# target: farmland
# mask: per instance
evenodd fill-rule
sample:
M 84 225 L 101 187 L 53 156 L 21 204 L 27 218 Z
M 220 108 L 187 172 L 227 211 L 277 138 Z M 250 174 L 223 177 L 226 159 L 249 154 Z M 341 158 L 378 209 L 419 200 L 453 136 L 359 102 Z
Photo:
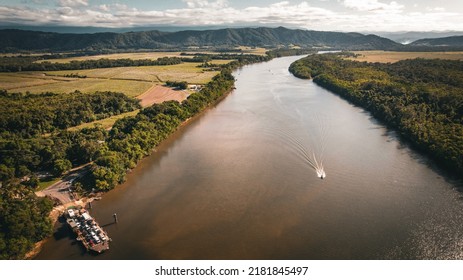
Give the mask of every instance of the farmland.
M 382 51 L 358 51 L 354 53 L 358 56 L 354 58 L 348 58 L 350 59 L 362 62 L 366 62 L 393 63 L 402 60 L 419 58 L 428 59 L 438 59 L 459 60 L 463 60 L 463 52 L 404 52 Z
M 199 63 L 182 63 L 177 65 L 155 66 L 125 67 L 92 69 L 75 71 L 77 70 L 56 71 L 46 72 L 47 75 L 56 76 L 63 76 L 75 73 L 82 76 L 86 76 L 89 78 L 94 78 L 118 80 L 133 80 L 150 82 L 155 83 L 162 83 L 168 80 L 186 81 L 189 83 L 196 83 L 203 84 L 208 82 L 212 77 L 219 72 L 213 71 L 205 71 L 201 68 L 197 67 Z
M 6 73 L 0 73 L 0 89 L 4 89 L 10 92 L 29 92 L 33 94 L 37 94 L 45 92 L 64 93 L 79 91 L 83 93 L 104 92 L 108 91 L 121 92 L 130 97 L 138 97 L 143 107 L 169 100 L 183 101 L 192 92 L 188 91 L 181 91 L 162 86 L 167 81 L 185 81 L 190 84 L 206 84 L 219 72 L 199 67 L 200 63 L 187 62 L 174 65 L 127 67 L 103 68 L 79 70 L 53 71 L 37 71 Z M 180 53 L 122 53 L 116 54 L 86 57 L 75 57 L 68 60 L 99 59 L 103 58 L 114 59 L 124 58 L 137 59 L 155 59 L 168 56 L 180 56 Z M 72 131 L 92 127 L 97 124 L 108 130 L 120 118 L 137 115 L 139 109 L 131 112 L 125 113 L 107 118 L 69 128 Z M 212 60 L 208 63 L 215 65 L 228 63 L 232 60 Z M 66 63 L 67 59 L 58 59 L 52 62 Z
M 210 81 L 212 77 L 219 73 L 216 71 L 206 71 L 202 68 L 197 67 L 200 63 L 183 63 L 178 65 L 158 66 L 124 67 L 81 70 L 52 71 L 43 73 L 34 72 L 0 73 L 0 89 L 5 89 L 12 92 L 26 92 L 37 93 L 48 92 L 65 93 L 72 92 L 77 90 L 85 93 L 89 93 L 97 91 L 111 91 L 122 92 L 129 96 L 134 97 L 142 94 L 156 84 L 163 84 L 166 80 L 185 81 L 194 84 L 204 84 Z M 66 75 L 77 74 L 87 78 L 67 78 Z M 213 61 L 210 63 L 215 63 L 220 61 Z

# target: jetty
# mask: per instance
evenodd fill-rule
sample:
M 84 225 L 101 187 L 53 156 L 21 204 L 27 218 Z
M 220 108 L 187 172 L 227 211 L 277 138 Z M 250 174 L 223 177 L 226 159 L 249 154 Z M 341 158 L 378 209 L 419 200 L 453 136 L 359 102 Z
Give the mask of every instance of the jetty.
M 92 252 L 101 253 L 104 251 L 109 250 L 109 243 L 111 240 L 106 233 L 99 225 L 90 215 L 85 209 L 69 208 L 64 214 L 66 218 L 66 222 L 77 236 L 77 240 L 80 241 L 87 250 Z

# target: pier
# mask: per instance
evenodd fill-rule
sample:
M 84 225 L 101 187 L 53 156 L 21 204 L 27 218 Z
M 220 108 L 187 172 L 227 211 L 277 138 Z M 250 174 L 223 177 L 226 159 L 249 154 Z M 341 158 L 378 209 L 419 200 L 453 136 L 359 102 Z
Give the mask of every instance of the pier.
M 85 248 L 89 251 L 100 253 L 104 251 L 109 250 L 109 243 L 111 240 L 106 233 L 99 225 L 89 213 L 84 209 L 70 208 L 65 211 L 66 222 L 77 235 L 77 240 L 81 242 Z

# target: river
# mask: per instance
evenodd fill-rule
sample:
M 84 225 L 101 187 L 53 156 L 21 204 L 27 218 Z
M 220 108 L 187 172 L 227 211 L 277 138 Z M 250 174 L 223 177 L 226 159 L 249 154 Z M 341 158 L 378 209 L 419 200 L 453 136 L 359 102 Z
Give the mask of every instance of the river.
M 293 77 L 288 71 L 289 64 L 301 57 L 287 57 L 245 67 L 235 72 L 236 89 L 220 103 L 181 129 L 161 145 L 153 155 L 144 159 L 123 184 L 105 195 L 102 200 L 94 203 L 90 211 L 113 239 L 109 251 L 97 256 L 84 252 L 82 246 L 67 235 L 59 226 L 54 236 L 48 240 L 37 259 L 459 259 L 463 258 L 463 203 L 460 182 L 453 180 L 434 167 L 427 158 L 414 152 L 391 131 L 371 117 L 368 113 L 309 81 Z M 304 159 L 304 150 L 310 155 L 323 152 L 326 177 L 322 181 Z M 112 224 L 112 214 L 117 212 L 119 224 Z

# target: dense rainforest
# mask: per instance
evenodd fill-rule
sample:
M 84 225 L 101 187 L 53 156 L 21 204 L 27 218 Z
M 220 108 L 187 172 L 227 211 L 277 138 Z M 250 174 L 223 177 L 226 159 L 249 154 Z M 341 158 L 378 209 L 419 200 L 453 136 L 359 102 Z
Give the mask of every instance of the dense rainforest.
M 85 94 L 77 91 L 72 93 L 66 94 L 43 93 L 41 94 L 19 93 L 9 93 L 0 89 L 0 101 L 3 107 L 0 113 L 0 134 L 3 139 L 9 138 L 9 135 L 19 136 L 26 138 L 67 128 L 96 120 L 102 119 L 141 108 L 138 100 L 128 97 L 122 93 L 108 92 L 98 92 L 91 94 Z
M 36 197 L 33 191 L 29 187 L 21 185 L 11 185 L 7 187 L 0 187 L 0 260 L 9 259 L 19 259 L 23 258 L 25 254 L 33 248 L 35 242 L 37 242 L 48 236 L 52 233 L 52 224 L 48 214 L 52 210 L 53 204 L 49 199 Z
M 338 54 L 313 55 L 294 62 L 290 67 L 290 71 L 296 76 L 302 78 L 313 78 L 315 83 L 336 93 L 350 101 L 370 111 L 373 115 L 398 131 L 417 148 L 427 153 L 436 160 L 444 167 L 452 170 L 461 176 L 463 172 L 463 61 L 414 59 L 400 61 L 392 64 L 370 63 L 353 61 L 345 58 L 353 54 Z
M 135 117 L 128 117 L 118 120 L 109 132 L 99 126 L 73 131 L 64 129 L 73 125 L 139 108 L 138 102 L 120 93 L 104 92 L 85 94 L 78 92 L 67 94 L 44 93 L 35 95 L 31 94 L 0 92 L 2 106 L 0 122 L 0 259 L 20 259 L 32 248 L 33 244 L 51 234 L 52 228 L 48 215 L 52 207 L 52 202 L 45 198 L 37 198 L 33 192 L 38 185 L 38 174 L 46 172 L 59 176 L 74 166 L 92 162 L 91 170 L 82 182 L 89 189 L 95 188 L 100 191 L 107 191 L 124 181 L 128 170 L 135 167 L 139 160 L 152 152 L 157 145 L 179 127 L 181 123 L 197 114 L 233 89 L 234 79 L 230 72 L 242 65 L 269 60 L 269 56 L 244 55 L 221 67 L 220 73 L 216 76 L 198 92 L 193 93 L 184 102 L 170 101 L 144 108 Z

